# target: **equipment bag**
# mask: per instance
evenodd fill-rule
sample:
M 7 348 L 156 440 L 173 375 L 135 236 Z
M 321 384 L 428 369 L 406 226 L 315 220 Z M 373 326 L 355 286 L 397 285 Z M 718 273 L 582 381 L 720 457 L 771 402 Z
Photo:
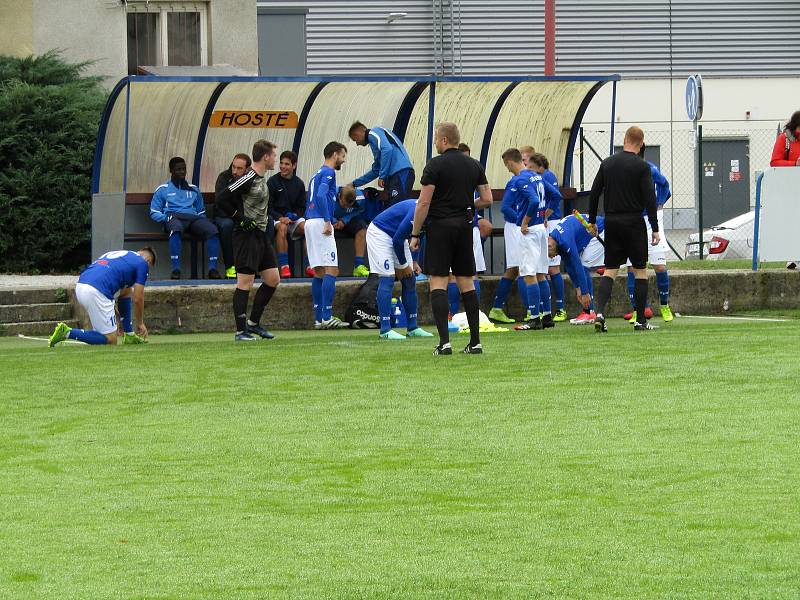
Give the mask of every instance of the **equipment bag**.
M 380 319 L 377 304 L 377 290 L 380 276 L 376 273 L 372 273 L 362 285 L 353 299 L 345 313 L 345 321 L 349 322 L 351 328 L 364 329 L 370 329 L 379 328 L 380 324 Z

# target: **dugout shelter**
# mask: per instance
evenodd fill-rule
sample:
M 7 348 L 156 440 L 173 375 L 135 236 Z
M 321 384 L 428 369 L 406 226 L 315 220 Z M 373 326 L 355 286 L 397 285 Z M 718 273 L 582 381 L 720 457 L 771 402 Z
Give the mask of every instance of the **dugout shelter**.
M 306 183 L 323 162 L 322 147 L 333 139 L 348 146 L 348 159 L 337 178 L 343 184 L 366 172 L 374 159 L 368 148 L 358 148 L 346 135 L 352 121 L 392 128 L 405 143 L 417 173 L 416 190 L 425 164 L 433 152 L 433 132 L 436 122 L 453 121 L 461 128 L 462 140 L 472 148 L 472 156 L 484 164 L 490 184 L 499 200 L 509 176 L 500 157 L 506 148 L 529 144 L 547 156 L 569 199 L 576 197 L 571 187 L 575 148 L 582 117 L 599 88 L 611 81 L 615 91 L 619 75 L 603 77 L 428 77 L 300 78 L 132 76 L 122 79 L 110 93 L 99 127 L 93 167 L 92 258 L 112 248 L 135 248 L 143 242 L 158 243 L 162 234 L 148 216 L 150 195 L 169 177 L 167 163 L 171 156 L 183 156 L 187 162 L 187 179 L 200 187 L 212 212 L 215 179 L 237 152 L 250 153 L 254 141 L 263 137 L 277 144 L 279 152 L 291 148 L 299 157 L 297 173 Z M 502 263 L 502 238 L 487 247 L 487 264 Z M 616 94 L 612 94 L 609 136 L 613 139 Z M 154 277 L 165 274 L 163 262 Z M 189 258 L 192 267 L 197 264 L 197 256 Z M 498 206 L 492 215 L 500 215 Z

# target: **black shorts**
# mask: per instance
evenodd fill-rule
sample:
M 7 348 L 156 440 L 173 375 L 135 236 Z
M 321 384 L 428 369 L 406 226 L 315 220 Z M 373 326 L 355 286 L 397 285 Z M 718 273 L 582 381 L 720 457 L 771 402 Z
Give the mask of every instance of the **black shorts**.
M 645 268 L 648 260 L 648 244 L 646 224 L 641 214 L 632 213 L 621 215 L 605 215 L 605 268 L 617 269 L 629 259 L 633 268 Z
M 473 249 L 473 242 L 472 223 L 461 217 L 453 218 L 432 220 L 426 226 L 426 240 L 424 260 L 425 268 L 423 269 L 426 274 L 434 276 L 448 276 L 451 271 L 456 276 L 470 277 L 476 275 L 476 270 Z
M 340 230 L 335 230 L 336 237 L 354 237 L 358 232 L 367 228 L 367 225 L 365 221 L 361 219 L 354 219 L 345 224 L 345 226 Z
M 269 269 L 277 268 L 277 258 L 268 233 L 260 230 L 242 231 L 237 229 L 233 231 L 234 263 L 237 272 L 250 275 Z

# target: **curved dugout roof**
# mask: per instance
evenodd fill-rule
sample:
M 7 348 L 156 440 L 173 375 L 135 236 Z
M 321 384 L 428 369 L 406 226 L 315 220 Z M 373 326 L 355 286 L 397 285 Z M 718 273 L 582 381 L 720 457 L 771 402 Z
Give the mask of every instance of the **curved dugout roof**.
M 251 153 L 253 141 L 264 137 L 276 143 L 280 152 L 290 148 L 299 154 L 298 175 L 307 181 L 322 164 L 322 148 L 332 139 L 348 145 L 348 160 L 339 176 L 340 184 L 363 174 L 373 161 L 369 148 L 359 148 L 348 139 L 347 130 L 353 121 L 390 127 L 403 139 L 417 172 L 417 185 L 432 147 L 433 123 L 446 120 L 456 122 L 474 157 L 485 164 L 491 187 L 502 190 L 509 176 L 499 157 L 506 148 L 529 144 L 550 158 L 551 168 L 565 185 L 569 185 L 573 151 L 581 119 L 592 97 L 605 82 L 620 80 L 617 75 L 608 77 L 566 78 L 367 78 L 358 80 L 337 78 L 137 77 L 124 78 L 111 93 L 100 125 L 94 161 L 93 192 L 115 192 L 150 193 L 168 177 L 168 158 L 182 155 L 187 161 L 187 176 L 205 191 L 213 191 L 217 174 L 227 168 L 234 153 Z M 284 120 L 279 127 L 254 126 L 279 115 Z

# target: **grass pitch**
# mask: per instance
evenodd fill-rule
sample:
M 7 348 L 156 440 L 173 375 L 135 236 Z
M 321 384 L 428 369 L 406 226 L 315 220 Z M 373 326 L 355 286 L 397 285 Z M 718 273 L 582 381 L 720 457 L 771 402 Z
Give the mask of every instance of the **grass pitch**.
M 66 346 L 50 350 L 35 342 L 0 338 L 0 598 L 488 598 L 786 598 L 800 595 L 800 497 L 798 351 L 800 322 L 707 321 L 682 318 L 653 333 L 634 333 L 619 318 L 605 337 L 569 324 L 547 331 L 484 335 L 485 356 L 433 357 L 431 341 L 383 342 L 372 332 L 282 332 L 275 341 L 236 346 L 229 335 L 154 336 L 150 345 L 114 349 Z

